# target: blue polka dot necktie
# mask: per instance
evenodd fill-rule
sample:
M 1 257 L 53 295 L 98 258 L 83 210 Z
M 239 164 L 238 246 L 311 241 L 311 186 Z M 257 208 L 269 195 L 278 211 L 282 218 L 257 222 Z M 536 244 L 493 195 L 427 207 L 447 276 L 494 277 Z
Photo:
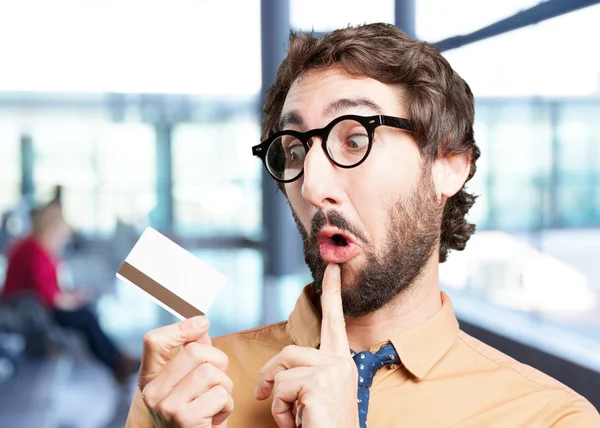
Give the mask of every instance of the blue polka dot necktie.
M 366 428 L 366 423 L 369 399 L 370 392 L 369 389 L 372 385 L 373 379 L 378 370 L 384 366 L 384 365 L 398 363 L 399 359 L 397 352 L 390 342 L 374 354 L 370 352 L 363 352 L 357 353 L 351 352 L 358 369 L 358 405 L 360 428 Z

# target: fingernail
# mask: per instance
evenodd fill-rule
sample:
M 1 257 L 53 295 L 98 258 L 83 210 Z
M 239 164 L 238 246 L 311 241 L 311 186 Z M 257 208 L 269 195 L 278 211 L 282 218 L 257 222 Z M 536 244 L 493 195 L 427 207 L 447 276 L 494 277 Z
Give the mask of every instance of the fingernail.
M 205 328 L 207 324 L 207 319 L 204 317 L 196 317 L 193 322 L 194 328 L 198 329 L 196 330 L 201 330 Z

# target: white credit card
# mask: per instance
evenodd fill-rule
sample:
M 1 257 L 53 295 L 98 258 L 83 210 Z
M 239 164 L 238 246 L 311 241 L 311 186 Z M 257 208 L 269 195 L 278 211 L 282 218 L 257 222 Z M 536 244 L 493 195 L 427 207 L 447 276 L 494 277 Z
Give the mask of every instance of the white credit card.
M 133 284 L 141 289 L 161 306 L 181 319 L 206 314 L 213 303 L 217 295 L 226 283 L 227 278 L 193 255 L 152 228 L 147 227 L 117 272 L 117 277 Z

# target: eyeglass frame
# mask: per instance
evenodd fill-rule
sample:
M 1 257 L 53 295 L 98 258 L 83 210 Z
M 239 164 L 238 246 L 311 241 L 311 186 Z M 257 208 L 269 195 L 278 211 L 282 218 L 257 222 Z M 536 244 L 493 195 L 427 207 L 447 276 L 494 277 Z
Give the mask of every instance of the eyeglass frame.
M 320 137 L 322 142 L 322 149 L 330 161 L 335 165 L 341 168 L 348 169 L 355 168 L 364 162 L 368 157 L 372 148 L 375 130 L 378 126 L 388 126 L 411 132 L 415 132 L 415 126 L 409 119 L 385 115 L 364 116 L 354 115 L 343 115 L 333 120 L 324 127 L 302 132 L 291 130 L 286 130 L 275 133 L 257 145 L 252 147 L 253 156 L 261 158 L 266 170 L 277 182 L 284 183 L 290 183 L 299 179 L 304 174 L 304 165 L 298 175 L 292 179 L 284 180 L 275 177 L 267 165 L 267 153 L 272 143 L 279 138 L 288 135 L 294 137 L 302 143 L 307 155 L 311 147 L 308 143 L 313 137 Z M 353 120 L 359 123 L 366 129 L 369 140 L 367 151 L 362 159 L 354 165 L 344 165 L 335 161 L 327 149 L 327 139 L 335 125 L 345 120 Z

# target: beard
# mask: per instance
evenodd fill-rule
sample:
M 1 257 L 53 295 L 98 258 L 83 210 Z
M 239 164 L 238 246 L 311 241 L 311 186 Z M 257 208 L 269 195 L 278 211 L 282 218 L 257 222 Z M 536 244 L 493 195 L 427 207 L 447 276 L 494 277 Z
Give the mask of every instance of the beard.
M 419 278 L 439 243 L 443 205 L 437 200 L 430 172 L 425 167 L 415 190 L 407 197 L 399 199 L 391 204 L 388 210 L 385 241 L 377 247 L 368 241 L 362 231 L 346 219 L 340 212 L 333 209 L 324 212 L 320 210 L 312 218 L 310 235 L 304 228 L 292 209 L 292 214 L 302 238 L 304 250 L 305 260 L 313 276 L 313 289 L 320 297 L 326 264 L 321 257 L 318 241 L 318 234 L 325 225 L 331 225 L 351 234 L 358 239 L 367 260 L 360 266 L 352 266 L 348 263 L 341 263 L 341 288 L 343 311 L 346 316 L 357 317 L 371 313 L 383 307 L 412 286 Z

